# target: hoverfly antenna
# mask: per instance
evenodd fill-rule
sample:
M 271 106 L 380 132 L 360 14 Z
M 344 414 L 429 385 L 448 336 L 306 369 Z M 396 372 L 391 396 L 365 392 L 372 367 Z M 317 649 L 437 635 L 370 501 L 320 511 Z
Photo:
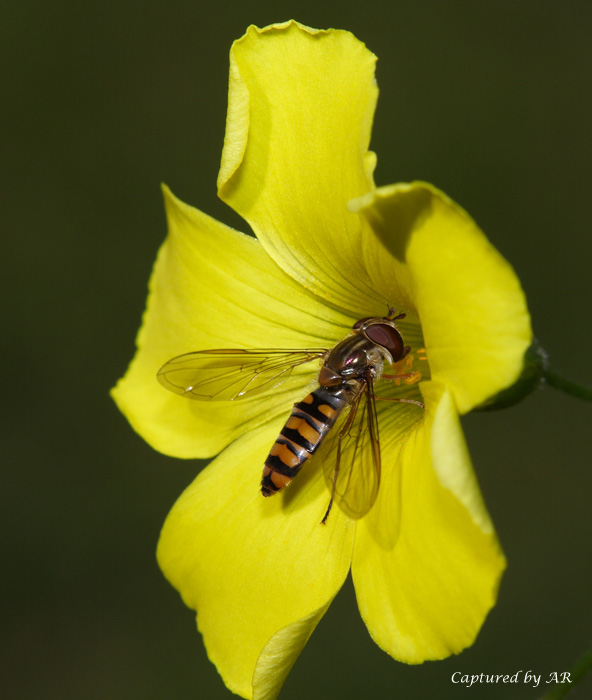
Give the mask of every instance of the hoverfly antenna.
M 395 316 L 396 311 L 395 307 L 390 307 L 386 318 L 388 320 L 393 321 L 402 319 L 406 317 L 406 313 L 402 312 Z

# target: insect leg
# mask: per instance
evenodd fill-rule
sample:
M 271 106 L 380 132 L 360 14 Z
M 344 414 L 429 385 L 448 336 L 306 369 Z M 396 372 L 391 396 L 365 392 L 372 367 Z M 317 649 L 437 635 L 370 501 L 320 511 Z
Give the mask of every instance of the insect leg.
M 332 508 L 335 492 L 337 477 L 339 472 L 340 452 L 341 447 L 342 446 L 338 445 L 339 455 L 337 459 L 337 464 L 333 474 L 331 495 L 329 503 L 327 509 L 323 518 L 320 524 L 325 524 Z
M 383 374 L 381 377 L 382 379 L 397 380 L 397 379 L 401 380 L 412 379 L 416 377 L 419 373 L 415 371 L 396 375 Z M 420 377 L 421 379 L 421 374 Z
M 348 432 L 355 418 L 357 407 L 357 402 L 350 411 L 345 422 L 338 435 L 337 454 L 336 465 L 333 473 L 332 480 L 331 496 L 328 507 L 320 524 L 326 524 L 327 519 L 332 508 L 335 494 L 337 479 L 339 473 L 341 456 L 341 443 L 343 438 Z
M 375 400 L 386 401 L 398 402 L 409 403 L 416 405 L 423 409 L 426 408 L 422 402 L 416 400 L 401 398 L 394 398 L 374 396 Z

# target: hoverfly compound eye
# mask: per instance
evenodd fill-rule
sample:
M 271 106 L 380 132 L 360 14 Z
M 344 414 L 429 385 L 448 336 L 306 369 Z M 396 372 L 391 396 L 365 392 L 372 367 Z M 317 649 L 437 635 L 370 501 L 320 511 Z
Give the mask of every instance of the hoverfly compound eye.
M 359 330 L 365 323 L 373 318 L 374 317 L 364 317 L 356 322 L 353 327 L 354 330 Z
M 395 363 L 404 356 L 404 345 L 402 337 L 398 330 L 389 324 L 383 323 L 370 324 L 365 330 L 364 328 L 364 334 L 373 342 L 383 347 L 391 356 Z

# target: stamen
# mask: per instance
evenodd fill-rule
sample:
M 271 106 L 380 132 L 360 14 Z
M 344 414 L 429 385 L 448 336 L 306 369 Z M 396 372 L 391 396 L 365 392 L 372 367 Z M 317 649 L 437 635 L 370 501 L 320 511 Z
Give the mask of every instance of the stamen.
M 422 379 L 422 375 L 420 371 L 415 370 L 406 378 L 404 380 L 405 384 L 410 385 L 417 383 Z
M 382 374 L 383 378 L 392 380 L 396 386 L 400 386 L 402 382 L 406 385 L 412 385 L 420 382 L 426 373 L 413 368 L 415 360 L 427 362 L 426 349 L 422 347 L 402 358 L 392 366 L 394 371 L 392 374 Z

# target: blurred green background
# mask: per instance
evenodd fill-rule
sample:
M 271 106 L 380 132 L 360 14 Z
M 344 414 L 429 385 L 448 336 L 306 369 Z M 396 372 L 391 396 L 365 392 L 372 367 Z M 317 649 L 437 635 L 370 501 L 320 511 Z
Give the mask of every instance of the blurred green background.
M 179 197 L 238 229 L 246 226 L 216 197 L 215 183 L 224 133 L 229 47 L 251 22 L 261 26 L 293 17 L 310 26 L 350 29 L 379 56 L 378 79 L 381 91 L 372 144 L 378 155 L 378 184 L 419 178 L 433 182 L 466 208 L 515 267 L 528 295 L 535 331 L 557 370 L 592 384 L 590 314 L 592 257 L 590 203 L 592 144 L 592 5 L 589 1 L 455 2 L 245 2 L 135 1 L 66 3 L 55 2 L 4 2 L 0 11 L 2 70 L 2 344 L 3 350 L 2 585 L 2 641 L 0 693 L 4 698 L 147 700 L 231 697 L 207 657 L 190 612 L 161 576 L 153 557 L 159 529 L 172 503 L 203 465 L 167 458 L 152 451 L 130 428 L 107 395 L 131 359 L 152 263 L 166 230 L 159 183 L 164 180 Z M 451 683 L 452 673 L 564 672 L 592 640 L 591 406 L 546 388 L 509 411 L 469 416 L 463 421 L 479 480 L 510 563 L 498 601 L 474 647 L 447 661 L 408 667 L 391 660 L 372 643 L 359 617 L 351 584 L 347 584 L 314 634 L 287 681 L 281 698 L 458 698 L 539 698 L 542 687 L 480 685 L 469 690 Z M 592 697 L 592 678 L 572 694 L 573 699 Z

